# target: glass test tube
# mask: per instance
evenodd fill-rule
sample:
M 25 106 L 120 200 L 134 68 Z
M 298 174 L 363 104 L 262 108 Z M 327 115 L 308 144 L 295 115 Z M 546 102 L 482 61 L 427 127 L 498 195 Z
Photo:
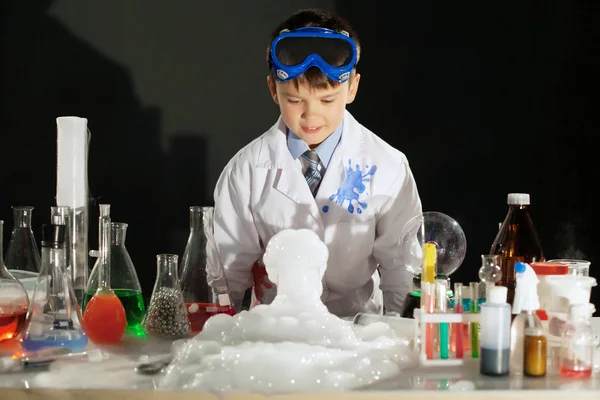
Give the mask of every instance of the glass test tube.
M 448 283 L 446 279 L 436 279 L 435 283 L 436 305 L 437 312 L 443 313 L 447 313 L 447 287 Z M 439 324 L 439 349 L 441 359 L 448 359 L 449 355 L 449 323 L 443 322 Z
M 471 354 L 472 358 L 479 358 L 479 324 L 475 322 L 470 324 L 471 338 Z M 478 291 L 479 283 L 477 282 L 470 282 L 470 291 L 471 303 L 470 301 L 471 309 L 471 313 L 479 313 Z
M 455 358 L 460 359 L 464 358 L 464 346 L 463 342 L 464 336 L 463 323 L 452 323 L 452 338 L 451 340 L 454 346 Z M 454 313 L 459 314 L 463 314 L 463 293 L 462 295 L 463 283 L 454 283 Z
M 433 314 L 434 312 L 435 301 L 434 284 L 426 282 L 421 282 L 421 293 L 423 305 L 422 313 Z M 423 338 L 426 354 L 427 359 L 433 359 L 434 347 L 434 323 L 426 323 L 425 328 L 425 337 Z

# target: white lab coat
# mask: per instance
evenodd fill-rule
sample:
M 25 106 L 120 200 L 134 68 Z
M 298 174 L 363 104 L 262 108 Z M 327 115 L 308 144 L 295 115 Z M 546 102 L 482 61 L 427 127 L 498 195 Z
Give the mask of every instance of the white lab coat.
M 383 300 L 387 311 L 400 312 L 405 295 L 411 290 L 412 276 L 403 266 L 400 243 L 400 232 L 408 220 L 422 211 L 416 185 L 406 157 L 360 124 L 346 110 L 341 140 L 332 156 L 315 199 L 304 179 L 299 160 L 293 160 L 287 146 L 285 125 L 280 117 L 275 125 L 236 154 L 222 172 L 215 190 L 215 215 L 214 224 L 215 238 L 233 297 L 238 300 L 253 283 L 251 269 L 254 263 L 262 257 L 266 245 L 274 234 L 286 228 L 308 228 L 317 233 L 329 248 L 329 261 L 323 281 L 322 300 L 331 312 L 339 316 L 350 316 L 362 311 L 381 312 Z M 374 283 L 378 265 L 381 276 L 379 287 Z

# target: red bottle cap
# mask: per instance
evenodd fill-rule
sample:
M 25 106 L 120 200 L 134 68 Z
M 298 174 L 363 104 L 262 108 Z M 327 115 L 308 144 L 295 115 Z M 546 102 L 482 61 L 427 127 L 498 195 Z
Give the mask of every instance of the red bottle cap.
M 568 274 L 568 265 L 556 262 L 535 262 L 530 264 L 536 275 L 564 275 Z

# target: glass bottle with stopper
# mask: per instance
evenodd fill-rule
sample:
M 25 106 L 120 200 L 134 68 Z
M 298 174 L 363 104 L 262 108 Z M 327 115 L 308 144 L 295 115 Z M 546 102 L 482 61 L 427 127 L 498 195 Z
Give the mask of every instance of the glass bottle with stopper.
M 27 292 L 21 283 L 8 272 L 3 260 L 3 229 L 4 221 L 0 220 L 0 342 L 18 337 L 26 325 L 26 318 L 29 301 Z
M 480 281 L 479 288 L 479 299 L 488 299 L 490 291 L 502 277 L 502 271 L 500 265 L 500 256 L 496 255 L 481 255 L 482 263 L 478 273 Z
M 191 325 L 192 332 L 197 333 L 201 331 L 207 319 L 213 315 L 222 313 L 233 315 L 235 311 L 230 295 L 229 287 L 217 251 L 213 230 L 213 207 L 199 207 L 191 206 L 190 211 L 190 233 L 180 267 L 181 286 Z
M 466 254 L 466 237 L 460 225 L 452 218 L 445 214 L 437 212 L 426 212 L 412 218 L 406 223 L 401 232 L 400 246 L 405 267 L 413 276 L 413 291 L 406 296 L 402 312 L 402 317 L 412 318 L 414 309 L 420 307 L 420 300 L 421 294 L 420 285 L 424 278 L 428 283 L 435 284 L 436 277 L 447 279 L 459 268 Z M 428 259 L 435 259 L 435 264 L 424 266 L 424 248 L 434 249 L 436 256 Z
M 39 273 L 41 263 L 39 250 L 31 228 L 32 214 L 34 207 L 28 206 L 13 206 L 13 229 L 7 251 L 5 263 L 9 270 L 20 270 Z
M 99 222 L 100 254 L 99 284 L 96 291 L 85 307 L 84 318 L 84 323 L 88 334 L 91 340 L 97 344 L 109 344 L 118 343 L 121 339 L 126 328 L 127 324 L 126 314 L 123 305 L 110 286 L 111 256 L 111 228 L 110 205 L 106 204 L 101 204 Z
M 191 332 L 191 328 L 188 316 L 188 312 L 185 304 L 179 282 L 177 269 L 178 263 L 178 256 L 171 254 L 159 254 L 157 257 L 157 276 L 146 316 L 143 323 L 144 330 L 150 335 L 171 339 L 187 337 Z
M 45 348 L 60 347 L 65 347 L 74 352 L 81 352 L 87 347 L 88 338 L 82 327 L 82 321 L 80 308 L 74 293 L 70 276 L 66 273 L 65 254 L 65 227 L 61 225 L 52 225 L 44 224 L 42 228 L 42 267 L 30 303 L 27 320 L 27 328 L 22 339 L 22 346 L 24 350 L 34 352 Z
M 128 224 L 120 222 L 111 222 L 110 271 L 110 286 L 123 305 L 126 314 L 127 322 L 126 332 L 131 335 L 138 336 L 144 335 L 144 331 L 141 325 L 145 314 L 145 306 L 139 281 L 135 268 L 128 251 L 125 246 L 125 242 Z M 90 275 L 84 298 L 83 307 L 84 312 L 89 301 L 95 294 L 99 285 L 100 258 L 98 258 Z M 98 250 L 92 250 L 89 254 L 93 257 L 98 257 Z

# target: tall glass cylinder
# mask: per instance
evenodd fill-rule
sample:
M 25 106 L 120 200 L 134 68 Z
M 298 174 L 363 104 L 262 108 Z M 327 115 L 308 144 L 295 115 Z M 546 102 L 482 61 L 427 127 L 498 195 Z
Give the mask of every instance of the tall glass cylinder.
M 76 117 L 60 117 L 56 119 L 57 129 L 57 205 L 70 207 L 70 220 L 67 228 L 69 258 L 71 263 L 71 275 L 75 294 L 80 305 L 82 301 L 88 278 L 88 233 L 89 219 L 88 200 L 89 196 L 88 181 L 88 158 L 89 144 L 91 136 L 87 127 L 87 119 Z

